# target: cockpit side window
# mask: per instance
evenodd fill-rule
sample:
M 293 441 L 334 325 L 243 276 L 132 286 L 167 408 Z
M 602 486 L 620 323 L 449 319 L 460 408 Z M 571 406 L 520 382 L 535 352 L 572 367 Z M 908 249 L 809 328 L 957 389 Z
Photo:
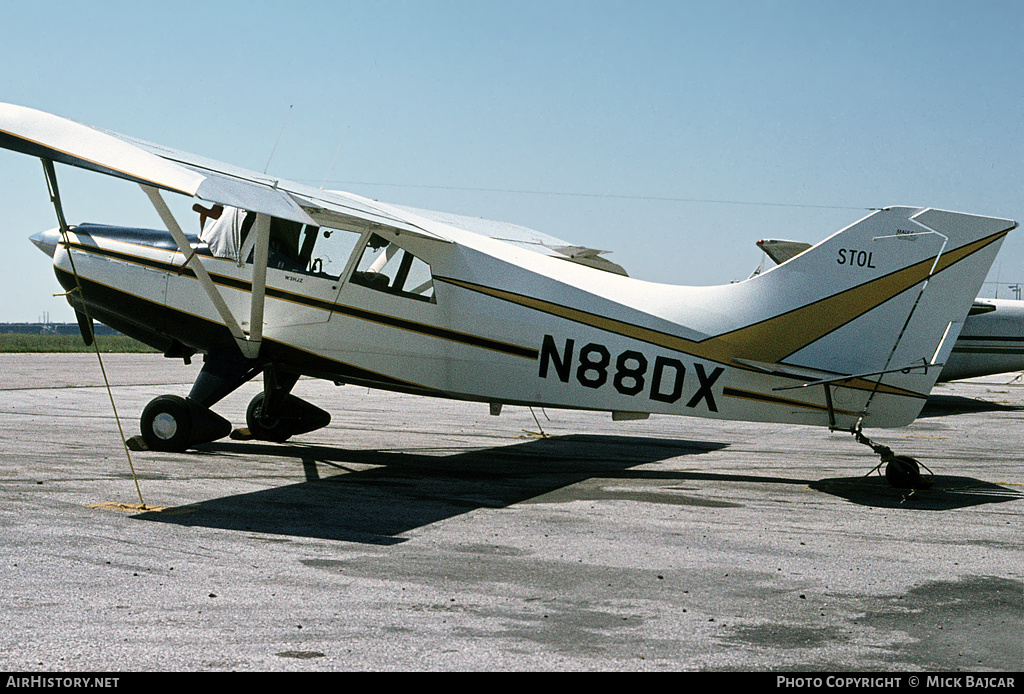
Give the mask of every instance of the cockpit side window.
M 374 232 L 359 252 L 359 246 L 364 232 L 356 230 L 320 227 L 291 220 L 273 217 L 270 222 L 267 267 L 291 273 L 297 273 L 333 280 L 341 279 L 358 250 L 360 258 L 351 278 L 352 283 L 387 293 L 425 302 L 435 303 L 432 274 L 429 265 L 411 252 Z M 208 245 L 213 255 L 226 258 L 239 258 L 251 264 L 254 260 L 256 239 L 255 222 L 257 216 L 255 212 L 230 207 L 225 209 L 213 225 L 207 225 L 201 237 Z
M 351 282 L 380 291 L 420 301 L 435 303 L 431 270 L 428 264 L 407 250 L 391 242 L 376 234 L 372 234 L 364 249 L 356 269 L 351 278 Z
M 340 278 L 358 247 L 362 234 L 358 232 L 331 228 L 322 228 L 316 229 L 316 233 L 310 234 L 308 226 L 303 248 L 309 247 L 311 251 L 303 251 L 303 255 L 308 258 L 307 274 L 334 279 Z
M 268 258 L 268 267 L 295 272 L 305 272 L 309 264 L 309 255 L 302 257 L 301 252 L 306 245 L 303 241 L 308 233 L 314 240 L 319 231 L 318 227 L 309 227 L 308 232 L 306 226 L 299 222 L 277 218 L 271 218 Z
M 362 235 L 357 232 L 319 227 L 279 218 L 272 218 L 268 248 L 268 268 L 309 275 L 335 280 L 340 279 Z M 242 225 L 242 248 L 247 262 L 252 263 L 254 258 L 255 235 L 251 231 L 253 224 Z M 245 219 L 246 223 L 255 218 L 255 214 L 247 213 Z
M 199 209 L 203 226 L 200 236 L 200 240 L 206 243 L 211 253 L 214 257 L 237 259 L 255 219 L 255 214 L 235 207 L 215 206 L 209 210 Z M 206 223 L 208 218 L 213 221 Z

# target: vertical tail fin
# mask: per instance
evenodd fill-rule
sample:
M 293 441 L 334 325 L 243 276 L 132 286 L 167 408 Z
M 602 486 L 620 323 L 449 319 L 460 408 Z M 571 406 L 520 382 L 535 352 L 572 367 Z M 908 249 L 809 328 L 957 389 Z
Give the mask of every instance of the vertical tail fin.
M 773 315 L 731 333 L 738 362 L 770 364 L 774 373 L 803 374 L 802 379 L 820 388 L 818 401 L 835 393 L 844 407 L 827 406 L 837 427 L 850 428 L 861 420 L 864 426 L 886 427 L 907 425 L 917 417 L 1007 232 L 1018 226 L 1014 221 L 925 208 L 895 207 L 878 210 L 786 262 L 748 281 L 752 297 L 768 298 Z

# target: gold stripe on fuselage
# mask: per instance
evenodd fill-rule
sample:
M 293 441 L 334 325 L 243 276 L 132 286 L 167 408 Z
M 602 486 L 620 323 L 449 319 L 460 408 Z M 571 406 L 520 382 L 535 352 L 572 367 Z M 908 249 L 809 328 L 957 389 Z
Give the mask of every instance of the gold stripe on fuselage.
M 1006 230 L 945 253 L 936 264 L 934 257 L 792 310 L 735 330 L 701 340 L 692 340 L 526 295 L 452 278 L 435 277 L 441 281 L 619 335 L 737 368 L 756 370 L 737 363 L 737 359 L 776 363 L 890 300 L 1005 236 Z M 844 382 L 843 386 L 913 397 L 926 397 L 926 395 L 861 379 Z

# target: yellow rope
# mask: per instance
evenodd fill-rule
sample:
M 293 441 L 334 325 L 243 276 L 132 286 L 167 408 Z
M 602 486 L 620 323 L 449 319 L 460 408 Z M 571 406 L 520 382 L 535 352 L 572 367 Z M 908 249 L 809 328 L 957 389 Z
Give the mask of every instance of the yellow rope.
M 92 342 L 99 364 L 109 399 L 138 496 L 141 509 L 146 511 L 146 505 L 142 496 L 140 487 L 113 395 L 103 362 L 97 338 L 84 296 L 82 284 L 74 260 L 69 237 L 69 229 L 59 204 L 59 195 L 56 188 L 56 176 L 51 162 L 43 159 L 44 169 L 47 174 L 47 180 L 51 198 L 57 211 L 61 233 L 71 266 L 72 271 L 76 284 L 76 288 L 67 294 L 77 292 L 82 305 L 82 310 L 92 335 Z
M 141 509 L 146 511 L 146 505 L 142 496 L 141 491 L 121 422 L 102 358 L 95 329 L 93 330 L 92 341 L 109 399 L 133 480 L 139 499 Z M 83 312 L 90 327 L 92 330 L 92 321 L 87 308 L 80 279 L 74 264 L 72 254 L 66 233 L 62 230 L 76 283 L 76 290 L 81 300 Z

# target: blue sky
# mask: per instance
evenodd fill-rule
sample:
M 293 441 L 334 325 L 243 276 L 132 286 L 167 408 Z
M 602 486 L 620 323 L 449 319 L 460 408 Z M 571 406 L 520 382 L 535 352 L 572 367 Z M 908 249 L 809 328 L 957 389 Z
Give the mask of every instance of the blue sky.
M 904 203 L 1024 220 L 1021 174 L 1024 148 L 1024 2 L 771 2 L 456 1 L 372 2 L 97 2 L 4 3 L 4 41 L 0 42 L 0 99 L 257 170 L 268 166 L 273 175 L 393 202 L 520 223 L 579 244 L 606 250 L 636 278 L 699 286 L 744 279 L 762 259 L 754 243 L 763 237 L 818 241 L 879 206 Z M 0 259 L 0 321 L 73 320 L 45 257 L 28 242 L 27 235 L 56 225 L 38 160 L 0 151 L 0 229 L 6 244 Z M 63 167 L 58 170 L 69 220 L 160 225 L 139 188 Z M 1017 230 L 1005 242 L 989 280 L 1000 282 L 999 297 L 1009 297 L 1008 283 L 1024 281 L 1024 231 Z

